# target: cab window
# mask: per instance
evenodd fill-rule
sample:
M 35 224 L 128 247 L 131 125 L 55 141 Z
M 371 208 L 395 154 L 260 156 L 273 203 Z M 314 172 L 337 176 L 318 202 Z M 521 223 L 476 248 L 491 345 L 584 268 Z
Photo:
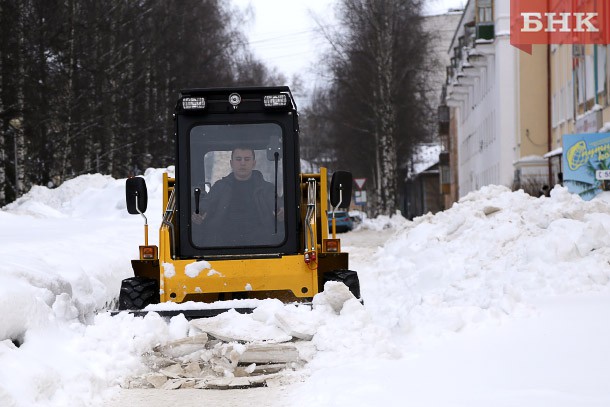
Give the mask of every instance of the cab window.
M 284 243 L 286 234 L 284 208 L 283 146 L 282 127 L 274 123 L 254 123 L 256 124 L 200 125 L 192 128 L 189 135 L 190 157 L 191 240 L 194 246 L 198 248 L 279 246 Z

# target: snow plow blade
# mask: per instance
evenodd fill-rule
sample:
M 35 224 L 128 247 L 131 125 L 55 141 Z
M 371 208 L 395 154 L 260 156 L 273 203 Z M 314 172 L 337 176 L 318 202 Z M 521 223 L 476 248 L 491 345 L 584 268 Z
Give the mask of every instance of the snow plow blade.
M 158 310 L 160 311 L 152 310 L 115 310 L 110 312 L 112 316 L 122 313 L 127 313 L 135 316 L 142 317 L 150 313 L 156 313 L 165 318 L 170 318 L 182 314 L 188 320 L 200 318 L 208 318 L 217 316 L 228 311 L 233 310 L 241 314 L 249 314 L 253 312 L 255 308 L 245 307 L 243 308 L 219 308 L 201 309 L 195 310 L 191 309 L 185 310 Z

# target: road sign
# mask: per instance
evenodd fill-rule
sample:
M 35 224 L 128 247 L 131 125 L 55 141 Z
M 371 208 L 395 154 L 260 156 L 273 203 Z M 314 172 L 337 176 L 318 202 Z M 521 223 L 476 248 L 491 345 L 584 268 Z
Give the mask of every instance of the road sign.
M 356 184 L 359 190 L 363 190 L 362 189 L 366 181 L 366 178 L 355 178 L 354 181 Z
M 354 198 L 355 204 L 359 205 L 363 205 L 367 203 L 366 191 L 355 191 L 355 195 Z

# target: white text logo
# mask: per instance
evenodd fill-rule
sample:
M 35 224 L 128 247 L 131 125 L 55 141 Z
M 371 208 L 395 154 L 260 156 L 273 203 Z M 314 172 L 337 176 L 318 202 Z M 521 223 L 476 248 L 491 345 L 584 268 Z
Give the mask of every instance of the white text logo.
M 586 12 L 588 13 L 558 13 L 550 12 L 544 13 L 546 20 L 546 26 L 543 17 L 543 13 L 531 12 L 522 12 L 523 23 L 522 32 L 539 32 L 543 31 L 548 32 L 599 32 L 599 29 L 590 21 L 594 18 L 597 17 L 598 13 Z M 574 23 L 573 28 L 570 24 Z

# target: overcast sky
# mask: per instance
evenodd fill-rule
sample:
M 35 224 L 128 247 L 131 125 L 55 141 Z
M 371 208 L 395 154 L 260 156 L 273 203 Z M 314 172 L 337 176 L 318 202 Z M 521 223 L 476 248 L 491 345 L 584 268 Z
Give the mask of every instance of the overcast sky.
M 313 87 L 315 81 L 320 81 L 315 63 L 319 61 L 327 47 L 325 40 L 318 27 L 315 20 L 325 27 L 332 27 L 336 25 L 334 17 L 334 8 L 338 1 L 334 0 L 232 0 L 235 5 L 241 9 L 251 11 L 251 21 L 244 31 L 248 34 L 250 44 L 256 55 L 270 67 L 275 67 L 287 76 L 289 80 L 296 74 L 300 75 L 306 82 L 306 88 Z M 445 12 L 450 8 L 461 7 L 466 4 L 466 0 L 426 0 L 426 14 L 440 14 Z

